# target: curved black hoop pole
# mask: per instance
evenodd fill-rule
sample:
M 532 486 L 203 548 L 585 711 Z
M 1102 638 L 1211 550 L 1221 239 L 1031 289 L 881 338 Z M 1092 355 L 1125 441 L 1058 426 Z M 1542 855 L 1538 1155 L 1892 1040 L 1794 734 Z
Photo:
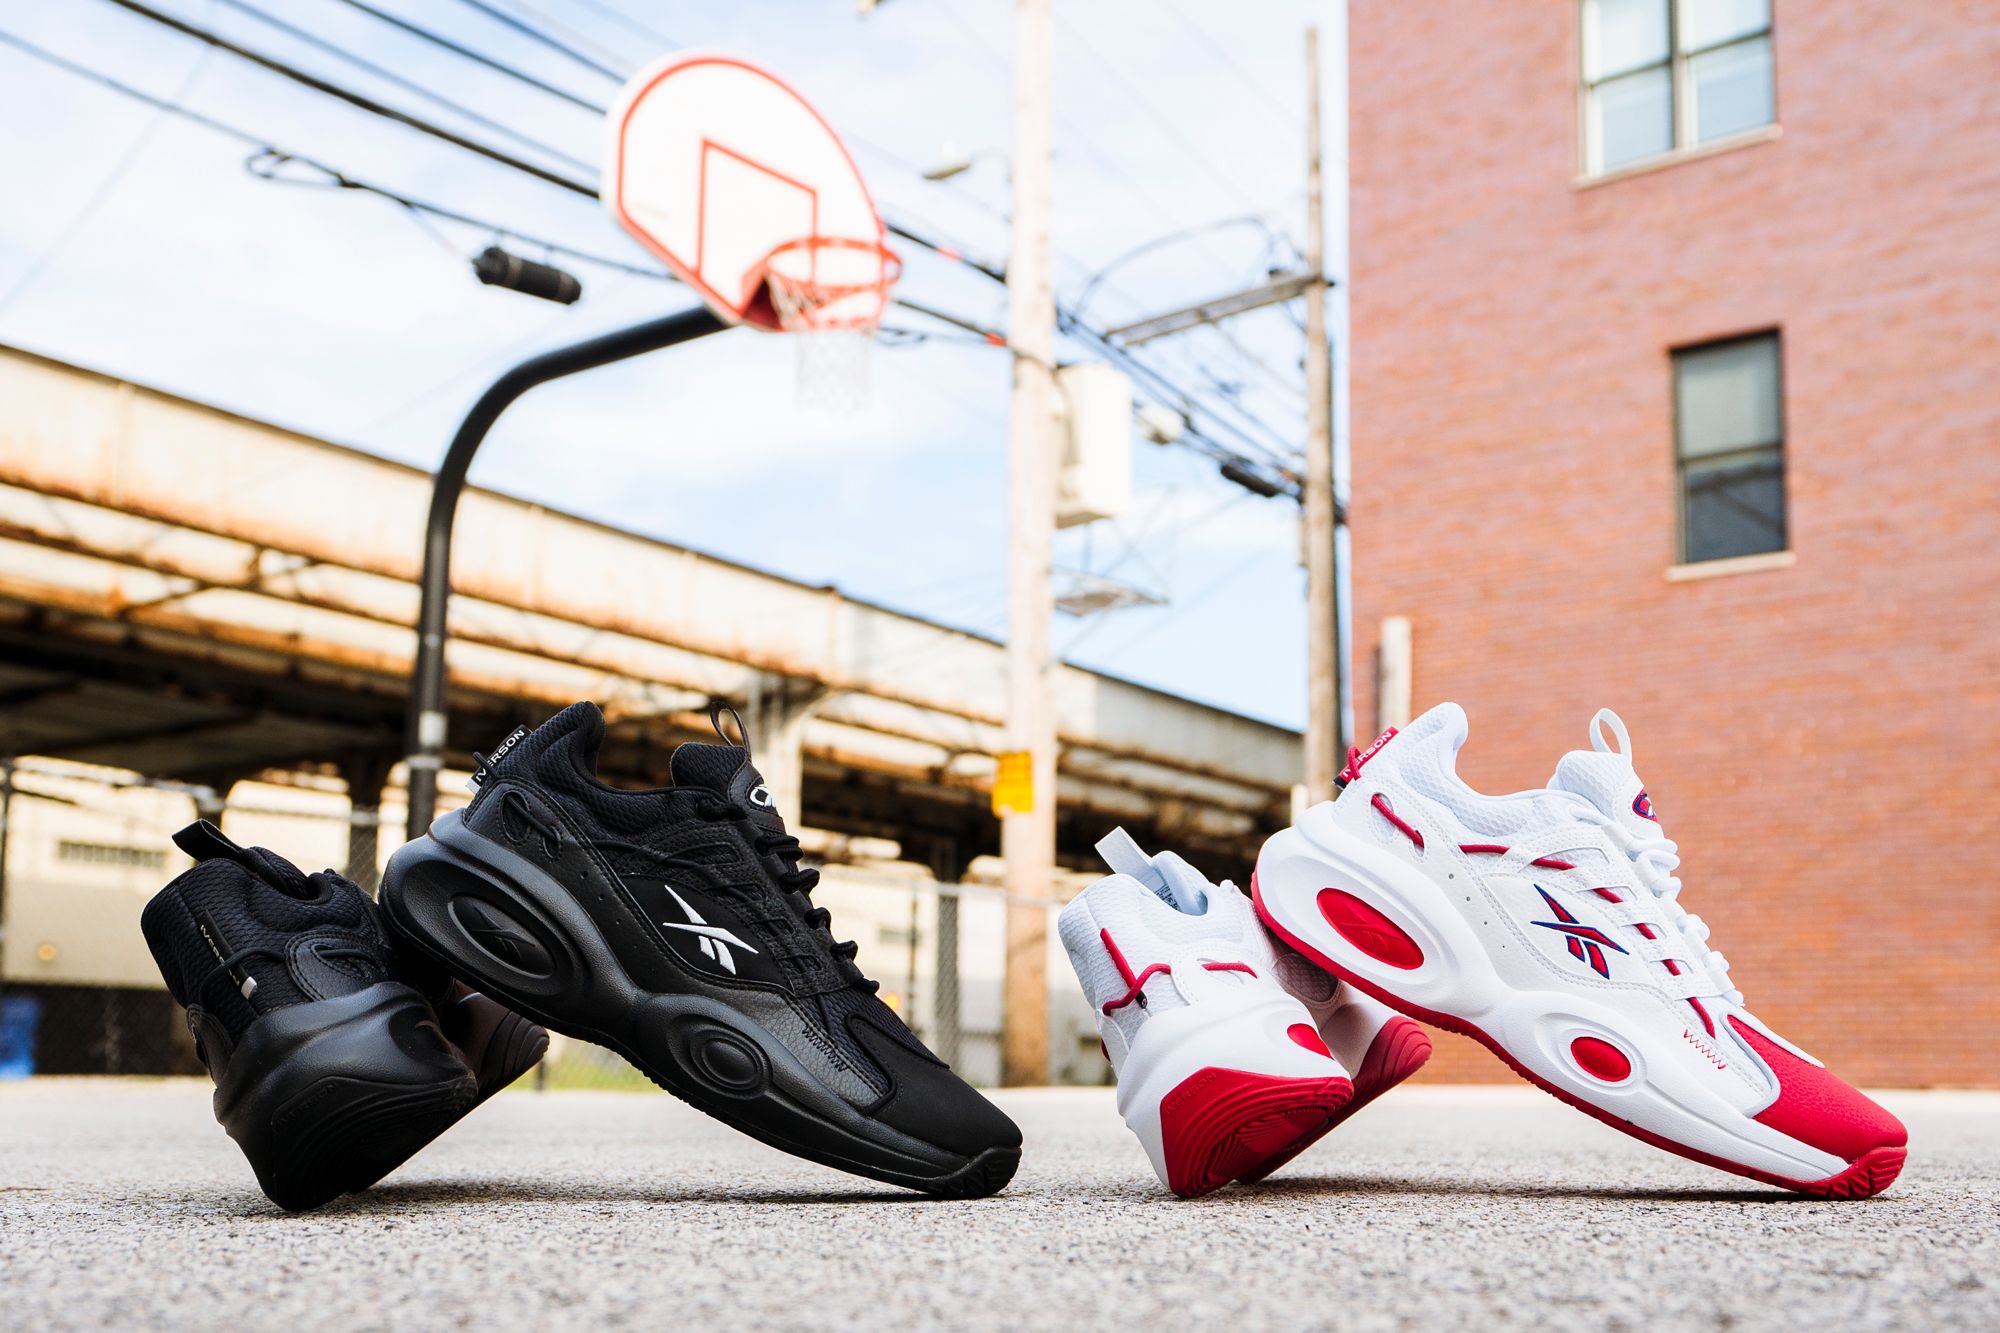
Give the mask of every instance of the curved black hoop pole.
M 409 806 L 405 833 L 412 840 L 426 832 L 435 812 L 438 773 L 447 731 L 445 659 L 447 609 L 450 593 L 450 549 L 456 510 L 471 461 L 495 421 L 512 402 L 542 383 L 692 340 L 734 327 L 705 306 L 699 306 L 537 355 L 503 373 L 475 403 L 462 422 L 436 472 L 427 525 L 422 568 L 417 650 L 407 724 Z

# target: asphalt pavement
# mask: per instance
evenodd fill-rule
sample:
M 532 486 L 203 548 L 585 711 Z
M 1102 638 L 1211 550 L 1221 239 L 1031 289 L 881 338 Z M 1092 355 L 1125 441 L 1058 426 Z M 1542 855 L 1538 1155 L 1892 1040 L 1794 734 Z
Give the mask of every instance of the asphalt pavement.
M 1363 1112 L 1268 1183 L 1182 1203 L 1161 1192 L 1104 1090 L 1025 1090 L 997 1095 L 1028 1135 L 1024 1168 L 1003 1195 L 978 1202 L 934 1202 L 781 1156 L 656 1093 L 506 1092 L 373 1190 L 300 1217 L 270 1206 L 208 1111 L 205 1083 L 45 1079 L 0 1086 L 0 1322 L 13 1329 L 201 1327 L 222 1329 L 653 1328 L 1220 1330 L 1275 1328 L 2000 1329 L 2000 1094 L 1934 1092 L 1883 1096 L 1913 1131 L 1913 1153 L 1902 1180 L 1878 1200 L 1836 1203 L 1790 1196 L 1648 1149 L 1526 1088 L 1404 1088 Z

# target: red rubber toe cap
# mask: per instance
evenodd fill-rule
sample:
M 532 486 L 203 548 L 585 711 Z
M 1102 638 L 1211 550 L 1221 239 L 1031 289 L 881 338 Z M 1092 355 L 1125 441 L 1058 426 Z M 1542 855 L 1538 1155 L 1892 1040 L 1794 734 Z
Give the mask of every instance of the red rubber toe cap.
M 1762 1124 L 1851 1163 L 1877 1150 L 1904 1148 L 1908 1131 L 1894 1116 L 1827 1070 L 1799 1058 L 1732 1016 L 1728 1020 L 1737 1033 L 1771 1068 L 1780 1083 L 1778 1098 L 1755 1119 Z

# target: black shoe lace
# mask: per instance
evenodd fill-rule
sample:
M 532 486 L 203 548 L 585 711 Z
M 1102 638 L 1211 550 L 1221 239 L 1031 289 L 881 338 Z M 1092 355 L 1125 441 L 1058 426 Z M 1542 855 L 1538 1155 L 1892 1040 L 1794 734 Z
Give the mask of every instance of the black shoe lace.
M 562 835 L 560 827 L 538 815 L 526 798 L 517 791 L 510 789 L 501 795 L 503 815 L 512 815 L 518 818 L 524 826 L 540 835 L 545 854 L 553 859 L 560 852 Z
M 752 825 L 752 846 L 758 854 L 776 856 L 787 868 L 774 877 L 783 892 L 793 894 L 809 905 L 803 919 L 811 930 L 823 937 L 844 982 L 873 994 L 879 990 L 879 982 L 867 977 L 855 962 L 859 944 L 853 940 L 834 941 L 831 932 L 831 913 L 824 907 L 811 904 L 811 893 L 821 879 L 819 869 L 799 865 L 803 850 L 798 838 Z M 720 798 L 704 796 L 696 807 L 697 816 L 715 822 L 749 822 L 736 804 Z

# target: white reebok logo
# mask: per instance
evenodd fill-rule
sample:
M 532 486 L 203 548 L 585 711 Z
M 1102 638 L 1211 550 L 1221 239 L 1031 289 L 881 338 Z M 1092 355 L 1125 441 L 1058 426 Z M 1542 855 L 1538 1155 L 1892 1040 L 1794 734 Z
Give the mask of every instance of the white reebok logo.
M 726 929 L 706 924 L 704 919 L 672 886 L 663 883 L 663 887 L 674 899 L 689 920 L 684 923 L 662 921 L 662 925 L 672 929 L 685 931 L 698 937 L 701 952 L 733 975 L 737 970 L 731 947 L 741 949 L 754 955 L 757 950 Z

